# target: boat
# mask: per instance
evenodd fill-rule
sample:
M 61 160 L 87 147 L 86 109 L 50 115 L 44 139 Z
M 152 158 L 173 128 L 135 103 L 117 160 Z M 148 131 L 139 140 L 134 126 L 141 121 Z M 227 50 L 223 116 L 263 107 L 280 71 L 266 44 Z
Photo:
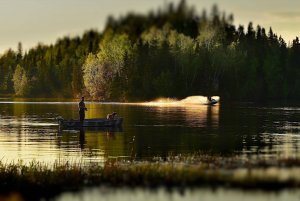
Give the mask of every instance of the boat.
M 205 105 L 210 105 L 210 106 L 214 105 L 218 103 L 218 101 L 214 99 L 210 99 L 212 100 L 208 100 L 206 104 L 205 102 Z
M 57 118 L 58 122 L 60 128 L 74 128 L 91 127 L 95 128 L 100 127 L 120 127 L 122 126 L 123 118 L 119 117 L 113 119 L 101 118 L 85 119 L 83 123 L 83 124 L 79 121 L 81 120 L 77 120 L 69 119 L 71 120 L 66 120 L 60 117 L 61 118 Z

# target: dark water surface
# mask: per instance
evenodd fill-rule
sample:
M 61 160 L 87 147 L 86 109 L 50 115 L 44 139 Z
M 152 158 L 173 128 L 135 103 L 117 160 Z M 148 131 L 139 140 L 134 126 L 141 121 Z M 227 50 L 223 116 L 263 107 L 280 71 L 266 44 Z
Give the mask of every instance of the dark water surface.
M 300 197 L 300 190 L 284 190 L 277 192 L 267 192 L 256 190 L 249 191 L 245 191 L 238 189 L 229 189 L 219 188 L 215 189 L 205 188 L 200 188 L 181 190 L 176 189 L 168 190 L 164 188 L 160 188 L 155 190 L 138 188 L 137 189 L 123 188 L 114 189 L 110 188 L 100 187 L 95 188 L 89 188 L 77 193 L 64 193 L 53 200 L 60 201 L 95 201 L 99 200 L 112 201 L 139 201 L 143 200 L 152 201 L 183 201 L 181 200 L 190 201 L 239 201 L 243 200 L 244 201 L 299 201 Z
M 86 102 L 87 109 L 86 118 L 105 117 L 107 113 L 116 112 L 124 118 L 123 129 L 114 131 L 106 129 L 91 130 L 87 129 L 81 132 L 76 130 L 68 130 L 59 131 L 56 119 L 59 115 L 67 119 L 78 119 L 78 111 L 76 102 L 37 100 L 30 101 L 5 99 L 0 99 L 0 160 L 9 162 L 21 160 L 25 162 L 35 160 L 50 163 L 59 160 L 88 161 L 103 161 L 109 157 L 128 158 L 134 149 L 137 159 L 150 159 L 157 155 L 163 157 L 170 154 L 191 153 L 198 151 L 210 151 L 220 153 L 233 153 L 255 158 L 292 157 L 300 157 L 300 107 L 266 107 L 244 106 L 224 106 L 220 105 L 212 106 L 197 104 L 197 100 L 202 100 L 202 97 L 193 97 L 184 101 L 174 102 L 165 100 L 151 103 L 131 104 Z M 135 135 L 135 142 L 131 142 Z

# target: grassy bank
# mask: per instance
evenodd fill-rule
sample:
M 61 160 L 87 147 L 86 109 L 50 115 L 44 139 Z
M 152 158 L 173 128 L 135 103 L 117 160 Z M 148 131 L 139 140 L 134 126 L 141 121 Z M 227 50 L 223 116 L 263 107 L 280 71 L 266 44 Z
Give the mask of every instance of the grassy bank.
M 1 194 L 13 192 L 20 192 L 26 199 L 33 200 L 38 200 L 42 197 L 52 197 L 64 191 L 78 190 L 87 186 L 107 185 L 116 187 L 119 186 L 133 186 L 156 187 L 160 186 L 173 187 L 190 187 L 205 186 L 216 187 L 221 186 L 251 189 L 274 190 L 285 188 L 300 188 L 300 159 L 287 159 L 267 161 L 263 160 L 250 160 L 231 157 L 227 157 L 203 155 L 191 155 L 189 156 L 171 156 L 165 159 L 159 158 L 155 158 L 151 161 L 136 162 L 120 161 L 113 159 L 108 160 L 104 165 L 62 162 L 49 165 L 37 162 L 32 162 L 26 165 L 18 163 L 7 164 L 0 162 L 0 184 Z

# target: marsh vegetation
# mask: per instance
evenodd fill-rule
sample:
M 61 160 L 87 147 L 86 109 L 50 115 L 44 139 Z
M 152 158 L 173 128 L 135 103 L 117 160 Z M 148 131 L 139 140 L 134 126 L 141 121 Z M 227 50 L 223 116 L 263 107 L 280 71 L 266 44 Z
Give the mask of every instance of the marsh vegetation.
M 164 186 L 168 188 L 173 187 L 178 187 L 182 189 L 201 186 L 214 188 L 223 186 L 242 189 L 278 190 L 288 188 L 300 188 L 300 159 L 283 159 L 274 161 L 262 160 L 253 160 L 243 159 L 237 156 L 222 156 L 214 154 L 202 153 L 196 153 L 185 155 L 169 156 L 165 158 L 157 157 L 150 161 L 133 161 L 112 159 L 106 161 L 103 166 L 96 163 L 85 164 L 86 163 L 62 161 L 49 165 L 35 161 L 27 165 L 22 164 L 22 162 L 6 164 L 0 161 L 0 167 L 1 193 L 18 192 L 26 199 L 31 200 L 38 200 L 42 198 L 51 198 L 63 192 L 81 190 L 86 187 L 99 186 L 122 187 L 137 187 L 156 188 Z

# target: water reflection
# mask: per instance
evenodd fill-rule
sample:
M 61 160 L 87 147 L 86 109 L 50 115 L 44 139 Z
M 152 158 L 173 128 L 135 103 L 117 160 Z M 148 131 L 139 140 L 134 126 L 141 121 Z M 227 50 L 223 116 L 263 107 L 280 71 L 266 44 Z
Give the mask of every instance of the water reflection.
M 85 137 L 85 133 L 84 129 L 80 129 L 79 141 L 80 143 L 80 149 L 83 150 L 84 148 L 85 142 L 86 144 Z
M 36 104 L 32 101 L 28 103 L 24 101 L 15 103 L 11 100 L 0 101 L 0 158 L 9 161 L 16 161 L 20 159 L 27 161 L 35 159 L 49 163 L 63 159 L 69 160 L 102 162 L 108 157 L 132 158 L 132 148 L 134 144 L 134 158 L 139 159 L 150 159 L 154 156 L 166 156 L 170 154 L 190 153 L 201 150 L 222 153 L 232 153 L 241 154 L 246 157 L 261 158 L 284 157 L 300 157 L 299 151 L 300 139 L 300 108 L 248 107 L 227 107 L 220 105 L 210 106 L 192 103 L 188 104 L 186 99 L 184 104 L 128 104 L 87 102 L 87 118 L 105 117 L 109 113 L 115 111 L 124 118 L 124 124 L 122 130 L 102 129 L 68 130 L 58 130 L 56 117 L 61 116 L 67 119 L 78 119 L 78 113 L 77 102 L 40 102 Z
M 221 188 L 215 189 L 205 188 L 185 189 L 181 190 L 177 189 L 168 189 L 163 188 L 155 189 L 148 189 L 136 188 L 138 189 L 120 188 L 116 189 L 101 187 L 97 188 L 86 189 L 80 192 L 76 193 L 65 193 L 54 200 L 59 201 L 78 201 L 76 200 L 84 201 L 88 201 L 99 200 L 100 197 L 102 201 L 103 200 L 124 201 L 128 200 L 133 201 L 137 200 L 160 201 L 173 200 L 171 201 L 183 200 L 196 201 L 200 200 L 207 201 L 238 201 L 242 200 L 247 201 L 253 201 L 251 200 L 262 201 L 268 200 L 277 201 L 298 201 L 300 196 L 300 190 L 286 190 L 278 192 L 249 191 L 245 191 L 236 189 L 227 189 Z

